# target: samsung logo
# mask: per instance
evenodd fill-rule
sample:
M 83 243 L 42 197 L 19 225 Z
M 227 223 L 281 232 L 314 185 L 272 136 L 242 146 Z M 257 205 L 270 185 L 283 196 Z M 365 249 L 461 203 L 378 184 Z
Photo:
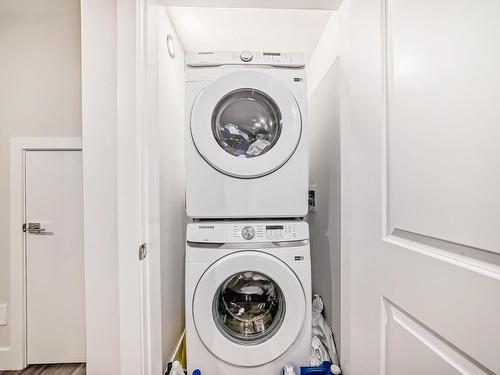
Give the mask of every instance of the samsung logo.
M 214 225 L 199 225 L 199 229 L 213 229 L 215 228 Z
M 212 55 L 215 53 L 213 52 L 198 52 L 199 55 Z

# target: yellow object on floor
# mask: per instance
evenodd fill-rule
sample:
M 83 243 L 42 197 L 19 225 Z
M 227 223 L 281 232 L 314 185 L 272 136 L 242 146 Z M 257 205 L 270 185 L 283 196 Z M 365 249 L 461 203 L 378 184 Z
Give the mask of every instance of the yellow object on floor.
M 181 357 L 180 361 L 184 369 L 185 368 L 186 370 L 187 366 L 187 362 L 186 347 L 186 336 L 185 334 L 182 341 L 181 350 Z
M 186 348 L 186 335 L 184 335 L 183 339 L 182 337 L 181 351 L 180 349 L 181 355 L 180 361 L 181 363 L 183 368 L 187 368 Z
M 182 336 L 182 340 L 178 343 L 177 350 L 173 359 L 173 361 L 179 361 L 183 368 L 186 369 L 187 367 L 186 345 L 186 338 L 185 331 Z

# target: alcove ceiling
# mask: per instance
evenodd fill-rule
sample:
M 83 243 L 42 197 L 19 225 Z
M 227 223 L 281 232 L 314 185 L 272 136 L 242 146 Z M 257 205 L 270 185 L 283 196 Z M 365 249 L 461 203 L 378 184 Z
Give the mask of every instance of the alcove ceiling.
M 168 6 L 166 9 L 185 50 L 190 51 L 231 51 L 250 50 L 272 52 L 301 52 L 305 54 L 307 62 L 311 55 L 323 31 L 331 16 L 332 10 L 324 9 L 301 9 L 249 8 L 187 7 Z

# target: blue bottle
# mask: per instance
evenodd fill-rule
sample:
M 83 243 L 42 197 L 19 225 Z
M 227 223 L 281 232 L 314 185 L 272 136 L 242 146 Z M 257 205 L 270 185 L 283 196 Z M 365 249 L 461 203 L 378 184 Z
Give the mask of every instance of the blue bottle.
M 338 366 L 332 364 L 332 362 L 326 361 L 319 366 L 317 367 L 301 367 L 300 370 L 300 375 L 316 374 L 317 375 L 336 375 L 341 374 L 340 369 Z
M 195 369 L 192 374 L 193 375 L 201 375 L 201 371 L 199 369 Z

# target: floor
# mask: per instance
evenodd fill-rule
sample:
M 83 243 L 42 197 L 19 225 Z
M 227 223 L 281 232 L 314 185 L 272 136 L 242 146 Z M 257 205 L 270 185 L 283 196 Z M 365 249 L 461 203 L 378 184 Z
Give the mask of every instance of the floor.
M 0 371 L 0 375 L 86 375 L 85 363 L 73 363 L 71 364 L 53 364 L 31 365 L 25 369 L 20 371 Z

